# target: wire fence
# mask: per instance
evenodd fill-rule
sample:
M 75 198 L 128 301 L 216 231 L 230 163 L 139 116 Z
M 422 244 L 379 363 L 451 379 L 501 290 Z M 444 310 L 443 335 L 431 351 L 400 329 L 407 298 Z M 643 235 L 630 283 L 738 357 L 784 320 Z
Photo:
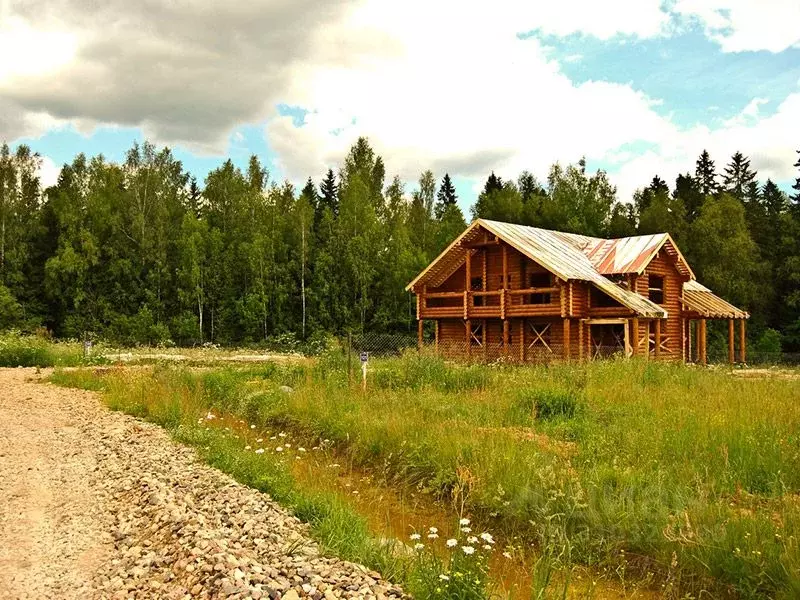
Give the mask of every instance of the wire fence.
M 411 351 L 417 351 L 449 360 L 476 363 L 527 363 L 538 364 L 562 361 L 566 358 L 564 344 L 543 334 L 530 333 L 523 342 L 512 336 L 507 347 L 502 340 L 487 339 L 475 334 L 468 343 L 465 337 L 436 340 L 426 331 L 420 347 L 417 335 L 406 333 L 391 333 L 361 332 L 338 337 L 338 343 L 342 351 L 352 355 L 354 361 L 358 361 L 363 353 L 368 358 L 396 357 Z M 570 344 L 569 351 L 569 360 L 595 360 L 625 357 L 631 354 L 619 343 L 610 344 L 587 338 L 580 344 Z M 800 353 L 767 352 L 755 349 L 746 351 L 745 364 L 749 366 L 780 366 L 791 367 L 800 366 Z M 706 361 L 710 364 L 730 364 L 727 348 L 708 347 Z M 662 350 L 657 358 L 664 360 L 698 362 L 695 353 L 690 356 Z M 655 350 L 651 347 L 648 358 L 656 359 Z M 734 363 L 741 364 L 738 346 Z

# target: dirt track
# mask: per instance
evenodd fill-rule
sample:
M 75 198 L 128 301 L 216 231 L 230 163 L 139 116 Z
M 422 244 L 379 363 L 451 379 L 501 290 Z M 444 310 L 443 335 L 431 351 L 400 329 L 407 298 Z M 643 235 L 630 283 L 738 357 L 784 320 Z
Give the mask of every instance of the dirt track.
M 27 381 L 36 375 L 32 370 L 5 370 L 0 371 L 0 598 L 83 597 L 90 588 L 91 579 L 98 566 L 108 559 L 113 549 L 112 539 L 104 527 L 106 498 L 93 481 L 97 466 L 87 429 L 93 429 L 93 419 L 102 411 L 89 393 L 73 390 L 63 390 Z
M 364 567 L 320 555 L 316 543 L 308 538 L 307 527 L 264 495 L 199 462 L 192 450 L 173 443 L 161 428 L 104 408 L 94 393 L 60 388 L 42 382 L 33 369 L 0 369 L 0 598 L 270 598 L 275 599 L 398 598 L 403 592 Z

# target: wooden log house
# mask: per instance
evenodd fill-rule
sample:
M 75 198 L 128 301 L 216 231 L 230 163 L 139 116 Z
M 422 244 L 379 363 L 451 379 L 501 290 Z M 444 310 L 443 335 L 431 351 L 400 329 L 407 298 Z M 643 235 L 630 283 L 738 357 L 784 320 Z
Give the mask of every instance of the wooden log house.
M 745 361 L 745 321 L 750 315 L 720 298 L 699 283 L 674 241 L 667 233 L 608 240 L 488 220 L 477 219 L 406 287 L 416 295 L 419 344 L 423 344 L 423 327 L 426 320 L 434 321 L 435 351 L 448 357 L 493 360 L 501 357 L 519 361 L 589 359 L 618 354 L 664 360 L 707 362 L 707 319 L 728 319 L 730 362 Z

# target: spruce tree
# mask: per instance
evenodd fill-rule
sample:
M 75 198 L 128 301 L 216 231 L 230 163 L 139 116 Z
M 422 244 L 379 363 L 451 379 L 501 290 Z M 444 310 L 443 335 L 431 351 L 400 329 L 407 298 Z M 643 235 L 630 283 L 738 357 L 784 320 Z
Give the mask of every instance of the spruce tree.
M 800 205 L 800 175 L 795 180 L 795 182 L 792 187 L 796 192 L 791 198 L 796 204 Z M 800 170 L 800 150 L 797 150 L 798 156 L 798 161 L 792 165 Z
M 701 191 L 704 196 L 712 195 L 718 191 L 718 184 L 716 180 L 717 175 L 715 169 L 715 165 L 707 150 L 703 150 L 696 163 L 695 178 Z
M 493 171 L 492 171 L 486 182 L 484 187 L 483 194 L 488 195 L 494 192 L 500 192 L 503 188 L 503 183 L 501 178 L 495 175 Z
M 319 204 L 320 208 L 325 207 L 329 208 L 331 212 L 334 216 L 338 215 L 339 209 L 339 199 L 338 194 L 339 190 L 337 185 L 335 176 L 332 169 L 329 169 L 320 186 L 320 200 Z
M 443 179 L 439 190 L 437 194 L 437 202 L 434 209 L 436 218 L 440 220 L 445 211 L 446 207 L 452 205 L 456 204 L 457 200 L 456 192 L 449 175 L 446 173 Z
M 681 199 L 686 210 L 686 218 L 688 222 L 692 222 L 698 215 L 705 199 L 699 186 L 698 183 L 690 173 L 678 175 L 675 182 L 675 189 L 672 196 Z
M 744 200 L 746 194 L 749 187 L 756 179 L 756 172 L 750 168 L 750 160 L 741 153 L 737 151 L 732 157 L 731 161 L 725 169 L 724 182 L 725 190 L 736 197 L 740 200 Z

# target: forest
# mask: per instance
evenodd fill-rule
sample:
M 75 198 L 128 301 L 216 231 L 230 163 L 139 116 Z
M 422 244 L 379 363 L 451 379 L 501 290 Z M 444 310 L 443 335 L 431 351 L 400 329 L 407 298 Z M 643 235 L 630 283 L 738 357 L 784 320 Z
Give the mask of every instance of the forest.
M 403 287 L 467 226 L 450 176 L 423 171 L 410 193 L 363 137 L 352 146 L 340 167 L 298 189 L 290 183 L 274 181 L 255 155 L 244 172 L 227 159 L 198 183 L 168 149 L 134 143 L 122 164 L 80 154 L 62 168 L 57 184 L 44 190 L 37 176 L 41 158 L 23 144 L 12 151 L 6 143 L 0 150 L 0 331 L 46 332 L 60 338 L 101 338 L 121 344 L 256 344 L 279 340 L 303 341 L 346 332 L 411 332 L 415 324 L 415 303 Z M 629 199 L 620 199 L 605 171 L 587 172 L 585 160 L 569 165 L 553 164 L 543 182 L 527 171 L 508 181 L 490 173 L 470 215 L 596 236 L 616 237 L 667 231 L 674 237 L 701 281 L 721 296 L 750 311 L 749 339 L 754 348 L 770 352 L 800 352 L 800 160 L 789 156 L 799 173 L 790 195 L 769 179 L 761 181 L 746 156 L 737 151 L 722 168 L 703 150 L 693 170 L 678 176 L 672 185 L 656 174 Z

